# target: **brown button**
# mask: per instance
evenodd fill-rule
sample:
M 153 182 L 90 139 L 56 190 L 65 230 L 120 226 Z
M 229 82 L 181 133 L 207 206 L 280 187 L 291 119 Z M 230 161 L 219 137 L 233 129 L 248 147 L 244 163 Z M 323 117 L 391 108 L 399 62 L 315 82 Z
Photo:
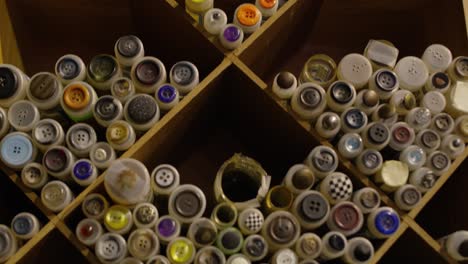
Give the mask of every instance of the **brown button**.
M 406 143 L 410 139 L 411 133 L 409 129 L 409 128 L 403 126 L 399 126 L 392 133 L 395 140 L 399 143 Z
M 382 107 L 379 108 L 378 112 L 378 116 L 381 118 L 386 119 L 390 118 L 396 114 L 396 110 L 394 106 L 389 104 L 383 104 Z
M 359 220 L 360 216 L 359 211 L 356 207 L 349 204 L 344 204 L 336 206 L 338 207 L 334 210 L 333 218 L 335 222 L 338 227 L 344 230 L 350 230 L 354 228 L 359 224 Z
M 55 75 L 48 73 L 39 73 L 33 77 L 31 80 L 30 84 L 30 88 L 29 88 L 32 96 L 40 100 L 45 100 L 50 98 L 54 95 L 59 92 L 59 82 L 55 76 Z
M 302 190 L 306 189 L 312 186 L 315 178 L 313 172 L 308 168 L 303 168 L 298 170 L 294 173 L 294 174 L 292 178 L 292 182 L 295 188 Z
M 276 81 L 279 87 L 283 89 L 287 89 L 291 87 L 294 83 L 294 78 L 295 78 L 293 74 L 289 72 L 280 72 L 278 76 Z
M 372 90 L 367 90 L 363 95 L 363 101 L 366 106 L 371 107 L 372 107 L 378 104 L 379 102 L 379 96 L 376 92 Z

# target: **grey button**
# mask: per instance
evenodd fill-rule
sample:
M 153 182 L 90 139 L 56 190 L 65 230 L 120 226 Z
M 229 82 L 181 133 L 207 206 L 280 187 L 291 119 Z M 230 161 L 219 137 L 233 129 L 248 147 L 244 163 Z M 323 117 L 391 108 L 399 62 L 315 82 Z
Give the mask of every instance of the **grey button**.
M 60 129 L 61 131 L 60 125 L 58 122 L 48 119 L 42 119 L 36 126 L 32 134 L 35 140 L 39 143 L 43 145 L 49 145 L 54 143 L 58 140 L 59 134 Z
M 368 139 L 377 144 L 379 144 L 383 143 L 389 138 L 390 132 L 388 128 L 388 127 L 381 123 L 375 123 L 369 128 L 368 133 Z
M 248 237 L 245 242 L 245 249 L 248 254 L 253 257 L 260 257 L 265 254 L 266 249 L 267 251 L 267 246 L 266 242 L 264 238 L 260 236 L 253 236 L 250 238 Z
M 300 93 L 299 100 L 299 104 L 308 109 L 312 109 L 317 107 L 323 99 L 321 94 L 316 88 L 312 87 L 305 87 Z
M 6 256 L 4 255 L 9 254 L 10 251 L 13 246 L 14 239 L 8 231 L 7 232 L 8 229 L 5 225 L 5 229 L 0 229 L 0 258 Z
M 457 73 L 463 77 L 468 77 L 468 57 L 462 57 L 457 60 L 456 59 L 455 65 L 455 69 Z
M 172 73 L 172 81 L 180 85 L 187 85 L 191 83 L 194 80 L 195 76 L 195 70 L 193 67 L 193 65 L 187 62 L 183 61 L 177 63 L 173 66 Z
M 345 104 L 351 101 L 353 97 L 353 90 L 351 86 L 345 82 L 335 82 L 333 86 L 328 89 L 331 89 L 331 95 L 333 99 L 337 102 L 341 104 Z
M 402 193 L 401 195 L 402 199 L 403 202 L 409 206 L 412 206 L 416 204 L 420 201 L 421 197 L 421 193 L 414 187 L 409 187 L 411 188 L 406 188 Z
M 333 150 L 323 149 L 313 157 L 313 163 L 315 167 L 319 170 L 323 172 L 327 172 L 331 171 L 335 168 L 337 160 L 336 161 L 335 156 L 333 152 Z
M 434 74 L 431 81 L 433 86 L 434 87 L 438 89 L 442 90 L 446 88 L 450 85 L 450 81 L 449 77 L 446 73 L 440 72 L 438 72 Z
M 143 60 L 136 66 L 135 71 L 135 75 L 138 81 L 144 84 L 148 85 L 152 85 L 157 83 L 161 77 L 161 74 L 163 70 L 161 69 L 159 64 L 151 60 Z
M 135 214 L 136 217 L 138 222 L 144 225 L 152 224 L 158 215 L 158 211 L 157 213 L 156 208 L 148 205 L 141 205 L 143 206 L 139 206 Z
M 431 113 L 429 109 L 422 107 L 415 111 L 414 116 L 414 122 L 417 124 L 421 125 L 429 123 L 431 120 Z
M 57 78 L 53 75 L 49 73 L 40 73 L 36 75 L 31 80 L 29 89 L 33 97 L 42 100 L 46 100 L 56 95 L 59 91 L 59 82 Z
M 40 169 L 36 167 L 32 166 L 30 166 L 23 168 L 23 173 L 25 177 L 25 178 L 30 185 L 35 185 L 42 181 L 42 175 Z
M 119 110 L 118 103 L 119 101 L 113 97 L 108 95 L 107 95 L 100 97 L 97 101 L 94 107 L 95 107 L 95 113 L 98 114 L 101 119 L 104 120 L 108 121 L 114 119 L 119 113 L 118 108 Z
M 118 69 L 118 64 L 115 58 L 109 55 L 98 55 L 93 57 L 91 61 L 88 66 L 88 77 L 94 80 L 99 82 L 103 82 L 109 80 L 117 73 Z
M 149 96 L 143 95 L 138 95 L 134 97 L 128 102 L 128 106 L 127 110 L 129 116 L 132 121 L 138 124 L 143 124 L 148 122 L 153 119 L 157 112 L 157 104 L 155 100 Z
M 437 179 L 435 175 L 430 171 L 431 172 L 429 172 L 422 176 L 420 183 L 421 186 L 426 189 L 429 189 L 433 187 Z
M 140 44 L 141 43 L 139 39 L 135 36 L 131 35 L 127 35 L 120 38 L 117 42 L 117 49 L 120 54 L 121 55 L 128 58 L 134 57 L 139 54 L 142 48 Z
M 447 131 L 451 128 L 453 127 L 454 121 L 452 117 L 449 114 L 445 113 L 440 113 L 435 116 L 433 120 L 434 124 L 434 127 L 438 130 L 442 132 L 446 132 Z
M 221 242 L 224 248 L 228 250 L 233 250 L 239 247 L 239 246 L 242 242 L 242 237 L 240 232 L 236 232 L 232 230 L 231 230 L 222 234 Z M 234 229 L 234 230 L 238 231 L 235 229 Z
M 335 235 L 331 235 L 328 240 L 328 245 L 329 243 L 330 247 L 337 251 L 340 251 L 344 249 L 345 247 L 345 242 L 342 236 L 341 236 L 334 234 Z
M 373 208 L 378 205 L 380 200 L 379 195 L 375 190 L 371 189 L 367 189 L 367 191 L 361 193 L 360 197 L 359 198 L 360 203 L 366 208 L 370 209 Z
M 382 90 L 390 92 L 391 91 L 397 88 L 396 85 L 397 81 L 397 77 L 395 73 L 389 70 L 384 69 L 377 74 L 375 80 L 378 87 Z
M 50 148 L 44 155 L 43 159 L 43 163 L 46 168 L 50 171 L 55 172 L 60 172 L 64 170 L 68 165 L 71 161 L 69 159 L 69 155 L 64 151 L 68 151 L 66 149 L 58 148 Z
M 67 140 L 70 145 L 75 148 L 79 150 L 85 150 L 91 147 L 97 141 L 95 132 L 93 128 L 89 125 L 83 123 L 79 123 L 72 126 L 67 133 L 68 140 Z
M 294 221 L 290 218 L 286 216 L 280 215 L 272 220 L 269 225 L 268 228 L 269 235 L 270 235 L 272 240 L 278 243 L 282 244 L 286 244 L 294 239 L 298 226 L 295 226 Z
M 70 80 L 75 78 L 79 75 L 82 70 L 79 63 L 77 61 L 70 57 L 65 57 L 58 62 L 56 71 L 60 76 L 62 78 L 66 80 Z
M 440 138 L 438 134 L 435 132 L 431 130 L 425 130 L 421 136 L 421 141 L 423 145 L 427 148 L 432 149 L 436 147 L 439 143 L 440 142 Z
M 114 233 L 107 233 L 102 235 L 97 242 L 95 246 L 95 250 L 98 257 L 105 261 L 110 262 L 117 261 L 125 256 L 127 252 L 127 248 L 125 240 L 122 236 Z
M 8 115 L 11 119 L 10 120 L 12 126 L 19 127 L 25 127 L 31 124 L 35 120 L 36 114 L 38 114 L 37 110 L 33 104 L 29 101 L 20 101 L 12 105 L 8 111 Z
M 357 129 L 365 125 L 365 122 L 366 114 L 360 110 L 355 108 L 352 108 L 345 113 L 344 118 L 345 124 L 349 127 L 355 129 Z
M 321 195 L 316 193 L 312 193 L 308 195 L 304 197 L 304 198 L 299 205 L 300 207 L 298 211 L 300 212 L 302 216 L 309 220 L 313 221 L 317 221 L 323 219 L 327 214 L 329 209 L 329 205 L 327 200 Z
M 378 167 L 382 162 L 382 157 L 380 153 L 377 150 L 369 149 L 365 151 L 365 152 L 362 156 L 362 163 L 366 168 L 370 169 L 374 169 Z
M 16 217 L 12 223 L 12 228 L 15 233 L 21 235 L 26 235 L 30 233 L 33 229 L 35 224 L 34 225 L 34 220 L 30 217 L 26 215 L 21 215 L 23 216 Z
M 175 199 L 175 208 L 177 212 L 181 215 L 185 217 L 192 217 L 196 215 L 199 211 L 201 206 L 201 202 L 199 197 L 193 192 L 189 191 L 185 191 L 180 193 L 179 193 Z
M 291 87 L 294 83 L 295 77 L 292 73 L 288 72 L 280 72 L 276 80 L 278 87 L 280 87 L 282 89 L 287 89 Z
M 442 152 L 438 152 L 433 155 L 431 159 L 431 162 L 434 168 L 441 170 L 445 169 L 449 164 L 450 160 L 448 156 L 444 153 Z
M 97 196 L 99 195 L 94 196 L 94 195 L 86 198 L 83 202 L 82 207 L 85 212 L 91 217 L 98 217 L 102 215 L 106 209 L 106 201 L 102 199 L 104 198 L 101 196 Z
M 322 120 L 322 125 L 325 130 L 333 130 L 337 128 L 340 122 L 340 119 L 334 114 L 329 114 L 325 116 L 324 117 Z
M 176 175 L 178 172 L 173 170 L 175 169 L 174 168 L 170 166 L 160 166 L 156 173 L 155 172 L 155 176 L 154 180 L 157 185 L 164 188 L 168 188 L 172 186 L 174 183 L 176 179 Z
M 147 264 L 170 264 L 169 260 L 165 257 L 161 255 L 156 255 L 158 256 L 153 257 L 149 260 L 148 260 Z

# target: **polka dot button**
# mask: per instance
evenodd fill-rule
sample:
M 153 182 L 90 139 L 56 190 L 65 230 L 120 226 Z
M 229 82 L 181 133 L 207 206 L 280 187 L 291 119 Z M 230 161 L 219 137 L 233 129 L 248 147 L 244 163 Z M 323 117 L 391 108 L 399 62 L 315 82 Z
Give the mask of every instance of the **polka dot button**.
M 70 85 L 65 88 L 63 95 L 63 99 L 66 107 L 68 107 L 74 110 L 80 110 L 86 107 L 89 103 L 91 99 L 91 97 L 90 93 L 87 88 L 82 84 L 75 83 Z

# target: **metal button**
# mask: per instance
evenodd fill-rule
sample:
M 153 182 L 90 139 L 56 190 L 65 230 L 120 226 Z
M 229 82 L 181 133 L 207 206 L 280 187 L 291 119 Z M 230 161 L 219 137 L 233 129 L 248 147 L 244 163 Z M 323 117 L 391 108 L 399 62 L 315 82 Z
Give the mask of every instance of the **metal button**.
M 366 191 L 362 192 L 359 198 L 360 203 L 366 208 L 370 209 L 375 207 L 380 203 L 380 199 L 379 195 L 374 189 L 368 188 Z
M 136 67 L 135 75 L 138 81 L 146 85 L 152 85 L 157 83 L 161 77 L 161 73 L 164 71 L 161 69 L 159 64 L 151 60 L 142 60 Z
M 8 119 L 13 127 L 17 130 L 28 132 L 32 129 L 31 125 L 39 120 L 39 112 L 36 106 L 30 101 L 21 100 L 12 104 L 8 111 Z
M 401 195 L 402 199 L 403 202 L 409 206 L 412 206 L 418 203 L 421 198 L 421 194 L 414 186 L 410 186 L 403 191 Z
M 325 116 L 324 117 L 322 120 L 322 127 L 326 130 L 333 130 L 337 128 L 340 123 L 340 121 L 339 117 L 335 114 L 329 114 Z
M 170 103 L 174 101 L 178 95 L 177 92 L 176 88 L 171 85 L 167 84 L 162 86 L 157 90 L 157 96 L 160 101 L 164 103 Z
M 379 96 L 375 91 L 371 90 L 367 90 L 363 95 L 363 103 L 368 107 L 372 107 L 376 106 L 379 102 Z
M 82 210 L 87 217 L 92 218 L 99 219 L 104 216 L 104 215 L 108 208 L 108 203 L 104 196 L 95 193 L 87 196 L 84 200 L 82 204 Z
M 245 248 L 246 253 L 255 258 L 258 258 L 265 255 L 267 250 L 268 250 L 268 246 L 266 240 L 261 236 L 257 235 L 253 235 L 246 238 L 244 246 Z
M 341 235 L 333 234 L 328 238 L 328 243 L 330 247 L 336 251 L 341 251 L 345 248 L 346 244 L 346 242 L 342 236 Z
M 43 119 L 38 122 L 32 132 L 32 135 L 37 142 L 43 145 L 49 145 L 55 143 L 58 139 L 63 130 L 58 122 L 52 119 Z
M 169 216 L 164 216 L 166 217 L 161 218 L 157 225 L 157 231 L 160 235 L 164 237 L 169 238 L 175 235 L 180 227 L 177 226 L 179 225 L 176 220 Z
M 62 78 L 66 80 L 71 80 L 75 78 L 79 75 L 82 70 L 79 62 L 78 62 L 74 59 L 71 57 L 63 57 L 57 64 L 56 69 L 56 73 Z
M 39 100 L 46 100 L 52 97 L 58 93 L 60 88 L 60 84 L 57 78 L 51 73 L 44 72 L 37 74 L 31 79 L 29 89 L 31 96 Z
M 72 172 L 73 170 L 73 174 L 77 179 L 81 180 L 85 180 L 92 176 L 93 175 L 93 171 L 94 169 L 92 164 L 90 160 L 82 159 L 75 163 Z
M 99 238 L 95 246 L 95 251 L 97 256 L 101 261 L 108 262 L 118 262 L 124 258 L 127 253 L 127 247 L 125 239 L 121 235 L 113 233 L 106 233 Z
M 143 124 L 148 122 L 153 119 L 157 112 L 158 107 L 156 101 L 151 97 L 146 95 L 140 94 L 132 98 L 131 101 L 127 102 L 128 106 L 127 110 L 129 116 L 132 121 L 138 124 Z
M 171 263 L 177 264 L 182 263 L 190 263 L 191 261 L 194 257 L 196 249 L 195 248 L 192 242 L 186 238 L 181 237 L 171 241 L 167 248 L 167 257 L 170 259 Z
M 68 146 L 78 150 L 86 150 L 92 147 L 93 144 L 95 144 L 97 140 L 95 131 L 90 125 L 82 123 L 78 123 L 69 128 L 66 137 L 67 144 Z
M 304 197 L 299 206 L 300 206 L 299 210 L 297 211 L 301 212 L 301 215 L 305 217 L 309 220 L 316 221 L 324 218 L 327 214 L 329 210 L 329 206 L 328 202 L 321 194 L 315 193 L 311 193 Z
M 156 235 L 152 230 L 148 229 L 137 229 L 131 233 L 128 239 L 128 249 L 131 255 L 141 260 L 146 260 L 153 255 L 157 254 L 159 250 L 160 244 L 159 246 L 159 241 Z
M 436 152 L 432 155 L 431 156 L 431 163 L 433 167 L 439 170 L 442 170 L 446 168 L 449 164 L 450 160 L 446 153 L 440 152 Z
M 349 102 L 353 99 L 354 95 L 354 90 L 348 83 L 340 81 L 334 83 L 332 87 L 330 87 L 331 91 L 331 95 L 333 99 L 337 102 L 341 104 L 345 104 Z
M 375 79 L 377 86 L 382 90 L 389 92 L 394 90 L 398 88 L 396 85 L 397 83 L 397 77 L 395 73 L 389 70 L 383 69 L 376 75 Z
M 359 225 L 359 222 L 362 217 L 362 214 L 357 207 L 347 203 L 343 204 L 340 204 L 335 207 L 333 217 L 334 221 L 339 228 L 347 231 L 351 230 L 355 228 Z
M 404 144 L 402 143 L 406 143 L 410 140 L 411 134 L 410 130 L 408 127 L 404 126 L 399 126 L 394 129 L 392 134 L 394 139 L 399 143 Z
M 422 144 L 427 148 L 432 149 L 437 148 L 437 147 L 440 143 L 440 138 L 438 134 L 431 130 L 426 130 L 422 132 L 421 139 Z
M 172 73 L 171 80 L 176 83 L 180 85 L 187 85 L 191 83 L 195 78 L 195 70 L 193 64 L 185 61 L 182 61 L 175 64 L 172 69 Z
M 315 177 L 313 173 L 307 166 L 296 171 L 293 175 L 292 179 L 292 183 L 295 188 L 300 190 L 304 190 L 311 187 L 313 185 Z
M 294 222 L 291 218 L 284 215 L 279 215 L 272 220 L 267 228 L 271 239 L 277 243 L 283 244 L 287 244 L 295 238 L 297 231 L 297 227 Z
M 186 217 L 192 217 L 196 215 L 199 211 L 201 202 L 199 197 L 194 193 L 190 191 L 186 191 L 179 193 L 175 199 L 175 207 L 178 213 L 183 216 Z
M 452 127 L 453 129 L 454 122 L 453 118 L 450 115 L 446 113 L 442 113 L 438 114 L 434 117 L 432 122 L 433 122 L 435 128 L 439 131 L 444 132 L 442 133 L 448 132 Z
M 27 135 L 20 132 L 17 132 L 6 135 L 2 140 L 1 145 L 1 158 L 8 166 L 21 167 L 25 165 L 29 162 L 34 158 L 35 152 L 34 147 L 31 141 Z
M 367 168 L 370 169 L 374 169 L 378 167 L 382 162 L 383 160 L 381 154 L 376 150 L 368 149 L 370 150 L 366 150 L 364 154 L 362 156 L 363 165 Z
M 139 54 L 142 48 L 140 44 L 142 42 L 136 36 L 130 35 L 120 37 L 117 42 L 117 47 L 119 54 L 125 57 L 130 58 L 134 57 Z
M 336 159 L 336 154 L 332 149 L 328 148 L 323 148 L 318 152 L 317 152 L 315 156 L 312 157 L 314 166 L 319 170 L 323 172 L 330 172 L 336 168 L 336 164 L 337 160 Z
M 317 107 L 323 99 L 321 93 L 314 87 L 306 87 L 300 92 L 299 99 L 299 104 L 305 107 L 305 108 L 312 109 Z
M 133 214 L 136 221 L 138 223 L 145 226 L 153 224 L 157 219 L 159 215 L 157 209 L 153 204 L 149 203 L 138 204 L 137 206 L 134 210 Z
M 388 128 L 388 127 L 381 123 L 376 123 L 372 125 L 371 126 L 368 131 L 368 138 L 373 142 L 377 144 L 381 144 L 385 142 L 388 139 L 390 132 Z
M 393 105 L 389 104 L 382 104 L 382 105 L 378 110 L 378 117 L 382 118 L 383 119 L 388 119 L 392 117 L 396 114 L 396 109 Z
M 92 79 L 99 82 L 104 82 L 110 79 L 117 73 L 118 69 L 118 64 L 116 60 L 113 56 L 107 55 L 98 55 L 93 57 L 88 66 L 88 76 Z
M 342 173 L 334 173 L 327 176 L 331 179 L 328 181 L 329 189 L 329 194 L 333 200 L 347 200 L 351 197 L 353 190 L 353 185 L 349 177 L 346 175 Z
M 460 57 L 456 60 L 455 65 L 455 69 L 458 74 L 463 77 L 468 77 L 468 57 Z
M 436 72 L 432 77 L 431 84 L 432 82 L 433 87 L 437 88 L 435 89 L 443 90 L 447 88 L 450 84 L 450 79 L 448 75 L 446 73 L 442 72 Z
M 350 128 L 357 129 L 363 127 L 366 123 L 367 117 L 365 113 L 358 109 L 354 108 L 350 109 L 345 112 L 343 120 L 345 121 L 346 125 L 350 127 Z
M 381 233 L 385 235 L 390 235 L 394 233 L 398 230 L 400 224 L 400 220 L 397 214 L 397 213 L 392 210 L 381 210 L 376 216 L 374 222 L 376 229 Z
M 107 95 L 100 97 L 96 102 L 94 108 L 96 114 L 98 114 L 99 118 L 103 120 L 108 121 L 113 119 L 116 118 L 119 113 L 119 105 L 121 105 L 120 101 L 119 101 L 113 97 L 108 95 Z
M 231 250 L 236 250 L 242 244 L 243 240 L 242 234 L 236 229 L 234 228 L 229 228 L 222 231 L 218 239 L 219 239 L 223 248 L 230 251 Z
M 178 172 L 177 171 L 173 166 L 169 165 L 163 165 L 165 164 L 158 166 L 157 172 L 153 172 L 153 174 L 155 174 L 154 180 L 157 185 L 164 188 L 168 188 L 172 186 L 175 183 Z
M 13 220 L 11 225 L 13 232 L 21 236 L 23 236 L 27 235 L 33 231 L 35 224 L 34 220 L 30 215 L 26 214 L 16 216 Z
M 295 81 L 295 77 L 292 73 L 288 72 L 280 72 L 276 80 L 278 87 L 280 87 L 282 89 L 288 89 L 293 85 Z
M 224 39 L 230 42 L 235 42 L 239 40 L 240 37 L 241 39 L 242 33 L 242 32 L 240 28 L 234 25 L 230 25 L 225 28 L 223 33 Z

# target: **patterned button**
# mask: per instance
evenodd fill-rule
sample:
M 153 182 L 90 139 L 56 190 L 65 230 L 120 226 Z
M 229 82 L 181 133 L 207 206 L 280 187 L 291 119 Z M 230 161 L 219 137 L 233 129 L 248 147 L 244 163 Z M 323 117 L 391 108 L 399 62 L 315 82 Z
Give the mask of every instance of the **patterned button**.
M 347 200 L 351 197 L 353 190 L 353 185 L 349 177 L 346 175 L 342 173 L 334 173 L 326 177 L 329 177 L 328 183 L 329 185 L 329 194 L 333 200 Z
M 42 72 L 44 73 L 39 73 L 35 75 L 31 80 L 29 88 L 30 95 L 36 99 L 41 100 L 46 100 L 56 95 L 59 91 L 60 84 L 57 78 L 52 73 Z
M 195 78 L 195 70 L 193 64 L 185 61 L 182 61 L 177 63 L 173 66 L 172 73 L 172 81 L 180 85 L 187 85 L 191 83 Z
M 142 48 L 140 44 L 142 42 L 135 36 L 131 35 L 127 35 L 120 38 L 117 42 L 117 49 L 120 54 L 121 55 L 125 57 L 130 58 L 134 57 L 139 54 Z
M 331 88 L 331 95 L 333 99 L 337 102 L 341 104 L 345 104 L 349 102 L 353 99 L 354 95 L 354 91 L 353 89 L 348 83 L 339 81 L 335 82 Z
M 300 93 L 299 99 L 299 103 L 306 108 L 311 109 L 316 108 L 320 103 L 323 99 L 321 94 L 316 88 L 312 87 L 305 87 Z
M 142 60 L 136 67 L 135 75 L 136 75 L 137 80 L 143 84 L 148 85 L 152 85 L 157 83 L 161 77 L 162 71 L 159 64 L 151 60 Z
M 303 199 L 300 204 L 300 210 L 299 210 L 302 214 L 304 216 L 309 220 L 315 221 L 323 219 L 327 214 L 329 210 L 329 205 L 327 200 L 321 195 L 317 193 L 311 193 L 306 196 Z
M 145 204 L 141 204 L 136 207 L 134 212 L 135 220 L 137 220 L 140 224 L 145 225 L 150 225 L 150 224 L 155 222 L 158 216 L 158 212 L 157 208 L 153 205 L 149 203 L 143 203 Z
M 132 121 L 138 124 L 143 124 L 148 122 L 153 119 L 157 112 L 157 104 L 155 100 L 151 97 L 146 95 L 140 94 L 142 95 L 137 95 L 130 100 L 132 101 L 127 102 L 128 106 L 127 110 L 129 116 Z
M 381 144 L 385 142 L 388 139 L 390 132 L 388 128 L 388 127 L 381 123 L 376 123 L 372 125 L 371 125 L 368 131 L 368 138 L 373 142 L 377 144 Z
M 394 90 L 399 87 L 396 86 L 397 82 L 397 77 L 395 73 L 389 70 L 383 69 L 376 76 L 376 83 L 379 88 L 385 91 L 389 92 Z
M 66 57 L 68 56 L 64 57 L 57 63 L 56 72 L 60 77 L 66 80 L 71 80 L 75 78 L 79 75 L 82 70 L 79 62 L 78 62 L 74 59 L 71 57 Z
M 118 64 L 116 60 L 113 56 L 107 55 L 96 55 L 91 61 L 88 66 L 88 76 L 92 79 L 98 82 L 104 82 L 111 79 L 118 71 Z

